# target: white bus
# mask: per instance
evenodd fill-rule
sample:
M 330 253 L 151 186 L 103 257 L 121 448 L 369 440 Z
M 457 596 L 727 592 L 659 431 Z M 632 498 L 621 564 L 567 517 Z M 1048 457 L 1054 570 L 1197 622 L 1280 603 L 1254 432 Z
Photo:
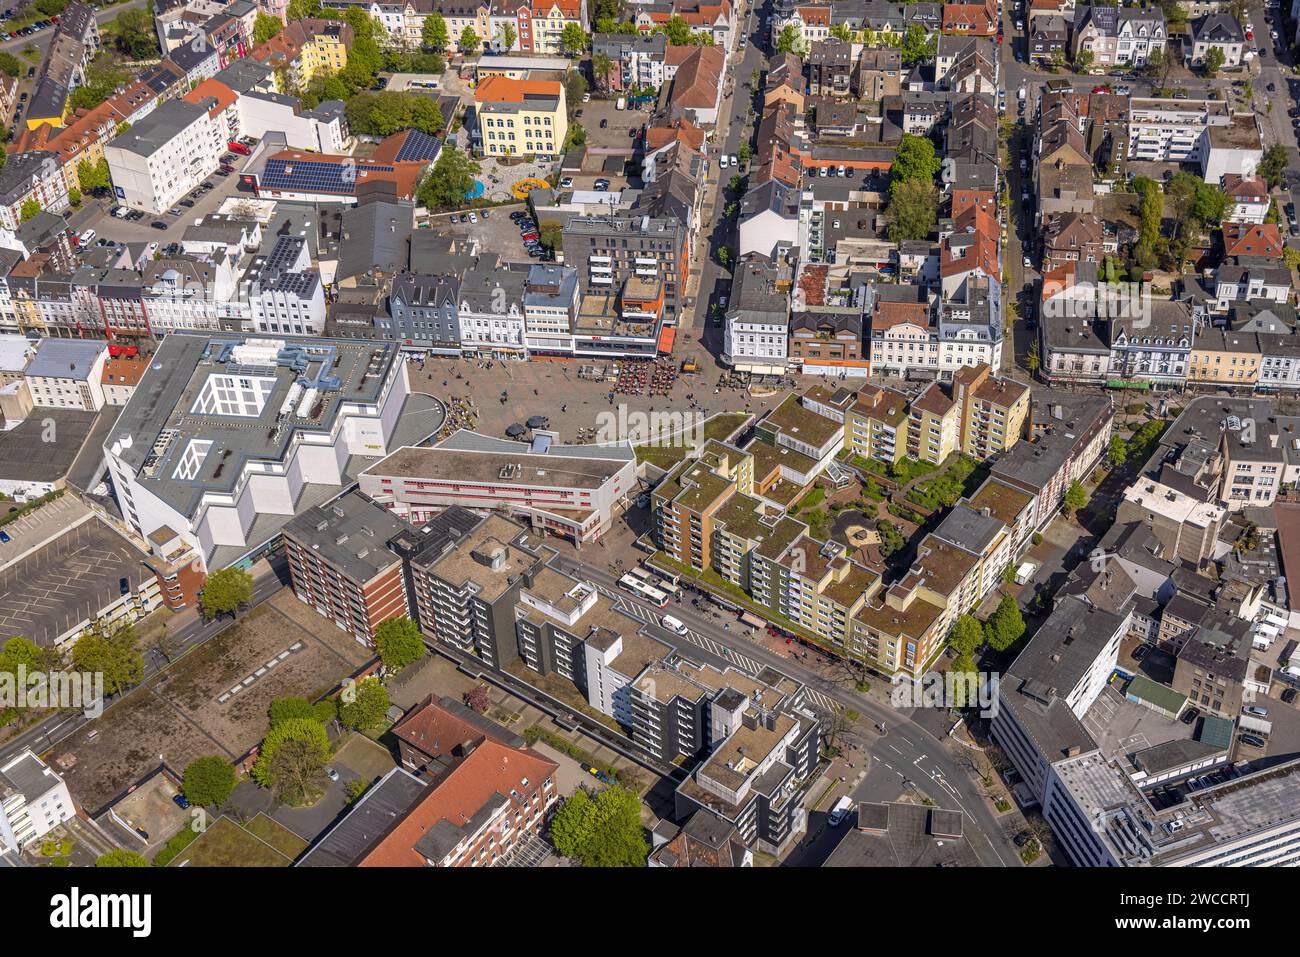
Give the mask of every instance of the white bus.
M 635 578 L 644 584 L 652 586 L 656 584 L 656 578 L 652 573 L 642 566 L 638 565 L 630 568 L 627 574 Z
M 621 577 L 618 582 L 620 586 L 640 598 L 655 605 L 659 608 L 663 608 L 667 605 L 668 597 L 665 593 L 657 588 L 642 582 L 637 578 L 629 574 Z
M 661 579 L 654 582 L 652 586 L 666 594 L 672 599 L 680 599 L 681 595 L 681 590 L 679 586 L 668 581 Z

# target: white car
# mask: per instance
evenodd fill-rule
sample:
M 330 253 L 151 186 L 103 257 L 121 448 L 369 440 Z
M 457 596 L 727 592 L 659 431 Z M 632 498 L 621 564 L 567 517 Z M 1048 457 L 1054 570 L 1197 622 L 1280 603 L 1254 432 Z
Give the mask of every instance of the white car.
M 687 628 L 683 622 L 671 615 L 665 615 L 661 620 L 661 625 L 679 635 L 683 636 L 687 634 Z
M 325 770 L 326 775 L 332 782 L 339 782 L 339 775 L 337 771 L 331 767 L 327 767 Z
M 591 97 L 589 92 L 582 95 L 582 103 L 586 103 L 590 102 Z
M 468 219 L 471 224 L 475 224 L 479 221 L 476 213 L 472 212 L 468 214 Z
M 719 157 L 718 165 L 720 169 L 727 169 L 729 162 L 729 158 L 726 154 Z
M 736 155 L 729 155 L 727 158 L 730 166 L 737 167 L 737 169 L 739 164 Z
M 1028 256 L 1023 256 L 1023 266 L 1027 268 L 1032 268 L 1032 259 Z
M 573 184 L 572 177 L 564 177 L 560 183 L 560 187 L 565 189 L 572 188 Z
M 79 244 L 83 246 L 87 245 L 92 242 L 96 237 L 96 231 L 93 229 L 87 229 L 78 236 Z

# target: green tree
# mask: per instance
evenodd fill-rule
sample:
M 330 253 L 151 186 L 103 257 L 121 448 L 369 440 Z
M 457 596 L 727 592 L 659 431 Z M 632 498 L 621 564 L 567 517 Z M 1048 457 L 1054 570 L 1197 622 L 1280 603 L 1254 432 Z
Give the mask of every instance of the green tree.
M 576 57 L 583 53 L 588 47 L 590 42 L 588 35 L 577 22 L 568 22 L 560 34 L 560 46 L 565 55 L 572 57 Z M 593 60 L 593 72 L 595 69 L 595 64 Z
M 1214 77 L 1224 65 L 1225 61 L 1225 55 L 1222 50 L 1217 46 L 1212 46 L 1206 53 L 1203 66 L 1206 77 Z
M 157 57 L 160 52 L 152 17 L 146 10 L 137 8 L 122 11 L 115 20 L 116 28 L 113 32 L 114 44 L 119 51 L 130 58 L 139 60 Z
M 832 25 L 829 31 L 829 35 L 833 38 L 845 42 L 851 42 L 853 38 L 852 32 L 847 23 L 840 22 Z
M 971 657 L 983 642 L 985 637 L 983 627 L 977 618 L 968 613 L 959 617 L 953 628 L 949 641 L 950 645 L 957 651 L 959 655 Z
M 1074 54 L 1073 62 L 1076 71 L 1082 73 L 1088 72 L 1094 60 L 1094 54 L 1090 51 L 1081 49 Z
M 387 724 L 387 712 L 390 706 L 389 696 L 382 683 L 377 678 L 368 678 L 355 686 L 352 700 L 344 702 L 339 709 L 339 719 L 346 727 L 363 732 L 380 730 Z
M 252 601 L 253 577 L 246 571 L 233 566 L 209 574 L 200 593 L 200 605 L 204 617 L 210 619 L 226 614 L 234 616 L 240 608 Z
M 903 35 L 900 47 L 901 58 L 904 66 L 909 67 L 932 60 L 935 56 L 937 51 L 937 35 L 926 31 L 920 24 L 914 23 L 908 26 Z
M 103 690 L 106 695 L 115 695 L 139 683 L 143 676 L 144 663 L 134 628 L 128 623 L 110 627 L 96 620 L 72 647 L 71 657 L 73 665 L 78 671 L 103 674 Z
M 1031 374 L 1035 374 L 1041 366 L 1041 359 L 1037 337 L 1030 342 L 1025 358 L 1025 367 Z
M 1088 494 L 1081 484 L 1076 480 L 1071 482 L 1063 497 L 1063 505 L 1067 512 L 1077 513 L 1087 505 L 1089 498 Z
M 225 758 L 215 755 L 196 758 L 185 769 L 183 776 L 182 791 L 185 797 L 191 804 L 206 807 L 219 807 L 225 803 L 235 788 L 237 781 L 235 769 Z
M 606 52 L 595 52 L 591 59 L 593 80 L 597 89 L 603 92 L 607 92 L 610 86 L 609 80 L 615 65 Z
M 582 98 L 588 91 L 589 87 L 585 76 L 577 70 L 572 70 L 565 80 L 565 94 L 568 120 L 573 121 L 577 110 L 582 106 Z
M 675 14 L 669 18 L 661 29 L 670 44 L 677 46 L 683 46 L 692 45 L 694 41 L 694 33 L 689 23 L 681 15 Z
M 386 620 L 376 628 L 375 637 L 376 650 L 385 667 L 392 671 L 399 671 L 423 657 L 426 651 L 422 635 L 416 623 L 410 617 L 399 617 Z
M 808 49 L 808 45 L 796 23 L 791 23 L 784 26 L 778 35 L 776 43 L 776 49 L 778 53 L 801 56 L 805 55 Z
M 470 26 L 466 26 L 461 33 L 458 42 L 458 47 L 461 52 L 467 55 L 472 55 L 480 49 L 482 42 L 476 31 Z
M 985 624 L 985 638 L 993 649 L 1000 652 L 1009 649 L 1025 633 L 1025 623 L 1018 605 L 1012 595 L 1003 595 L 995 611 Z
M 254 22 L 253 37 L 255 44 L 261 44 L 266 42 L 279 34 L 284 27 L 279 18 L 258 12 Z
M 146 868 L 151 866 L 148 860 L 137 852 L 122 849 L 118 849 L 106 853 L 98 857 L 95 864 L 96 867 L 111 868 L 135 868 L 142 867 Z
M 70 205 L 75 208 L 79 208 L 82 202 L 82 194 L 79 188 L 73 187 L 68 188 L 68 197 Z
M 322 14 L 322 9 L 319 0 L 290 0 L 286 12 L 286 17 L 290 22 L 304 19 L 319 18 Z
M 748 163 L 752 156 L 752 150 L 748 141 L 746 140 L 741 142 L 737 150 L 737 158 L 742 165 Z
M 891 165 L 891 188 L 900 183 L 918 179 L 932 184 L 942 165 L 942 161 L 937 155 L 933 141 L 927 137 L 911 134 L 904 134 Z
M 448 146 L 440 152 L 439 158 L 418 189 L 418 197 L 421 204 L 429 209 L 443 209 L 458 208 L 464 204 L 466 196 L 471 193 L 480 170 L 479 163 L 466 154 Z
M 34 198 L 30 198 L 24 201 L 20 208 L 20 218 L 21 222 L 26 222 L 36 216 L 41 212 L 41 206 L 38 200 Z
M 513 25 L 509 23 L 502 23 L 499 27 L 497 33 L 497 37 L 500 49 L 504 51 L 510 51 L 514 46 L 517 37 L 517 33 Z
M 1127 445 L 1121 436 L 1115 434 L 1112 438 L 1108 448 L 1107 455 L 1108 466 L 1113 469 L 1117 469 L 1121 467 L 1126 463 L 1128 455 Z
M 640 802 L 634 792 L 617 785 L 602 789 L 593 795 L 581 788 L 562 803 L 554 814 L 550 827 L 552 843 L 561 854 L 587 867 L 643 867 L 649 852 L 640 819 Z
M 899 182 L 891 187 L 891 197 L 886 212 L 886 220 L 889 225 L 890 241 L 897 243 L 907 240 L 919 240 L 927 238 L 937 223 L 939 197 L 937 190 L 932 181 L 912 179 Z
M 285 720 L 273 726 L 262 741 L 258 757 L 251 770 L 252 777 L 260 786 L 274 790 L 278 796 L 288 804 L 299 805 L 313 800 L 324 768 L 330 756 L 329 742 L 324 725 L 317 721 L 299 718 Z
M 23 65 L 19 59 L 11 53 L 5 52 L 0 52 L 0 72 L 12 77 L 18 77 L 23 75 L 24 69 Z
M 449 31 L 444 17 L 439 12 L 425 18 L 422 28 L 422 42 L 427 48 L 441 52 L 446 50 L 449 40 Z
M 1285 148 L 1280 144 L 1275 144 L 1267 149 L 1256 171 L 1259 176 L 1263 177 L 1271 188 L 1276 188 L 1281 184 L 1283 175 L 1288 165 L 1288 160 Z

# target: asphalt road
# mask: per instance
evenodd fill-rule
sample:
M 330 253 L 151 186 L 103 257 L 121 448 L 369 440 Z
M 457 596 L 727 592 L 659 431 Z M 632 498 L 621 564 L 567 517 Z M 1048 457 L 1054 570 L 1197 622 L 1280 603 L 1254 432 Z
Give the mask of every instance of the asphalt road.
M 789 658 L 785 658 L 719 624 L 714 617 L 696 610 L 687 601 L 671 606 L 671 613 L 685 624 L 693 637 L 729 650 L 732 654 L 773 668 L 802 682 L 820 698 L 829 698 L 845 708 L 860 712 L 863 726 L 884 723 L 885 735 L 862 741 L 875 762 L 887 764 L 886 771 L 898 777 L 900 786 L 909 787 L 942 807 L 963 810 L 972 826 L 966 838 L 985 866 L 1021 866 L 1020 859 L 967 772 L 948 751 L 949 745 L 916 719 L 915 711 L 895 709 L 840 685 Z M 566 556 L 558 556 L 550 562 L 554 567 L 587 580 L 640 610 L 642 620 L 656 621 L 663 612 L 617 589 L 616 579 L 601 568 L 585 564 Z M 698 645 L 692 642 L 692 655 Z
M 82 712 L 55 714 L 0 746 L 0 765 L 27 748 L 39 754 L 50 750 L 84 726 L 89 720 Z M 207 622 L 199 620 L 174 634 L 170 643 L 171 656 L 174 661 L 237 622 L 238 620 L 224 617 Z M 255 579 L 249 611 L 280 591 L 288 581 L 287 565 L 282 561 L 273 562 L 273 571 Z M 145 663 L 144 680 L 170 666 L 156 649 L 143 649 Z M 114 706 L 124 695 L 106 700 L 105 711 Z M 138 690 L 139 685 L 124 693 L 128 696 Z

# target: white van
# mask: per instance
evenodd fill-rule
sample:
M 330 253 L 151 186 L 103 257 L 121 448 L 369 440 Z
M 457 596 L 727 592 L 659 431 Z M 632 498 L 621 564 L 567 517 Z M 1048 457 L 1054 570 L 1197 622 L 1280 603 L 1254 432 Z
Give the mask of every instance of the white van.
M 687 634 L 687 628 L 682 621 L 671 615 L 665 615 L 661 620 L 661 625 L 679 635 L 683 636 Z
M 832 809 L 829 816 L 829 822 L 832 827 L 836 827 L 842 824 L 847 818 L 853 807 L 853 800 L 848 796 L 842 796 Z

